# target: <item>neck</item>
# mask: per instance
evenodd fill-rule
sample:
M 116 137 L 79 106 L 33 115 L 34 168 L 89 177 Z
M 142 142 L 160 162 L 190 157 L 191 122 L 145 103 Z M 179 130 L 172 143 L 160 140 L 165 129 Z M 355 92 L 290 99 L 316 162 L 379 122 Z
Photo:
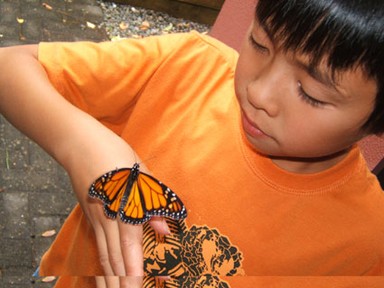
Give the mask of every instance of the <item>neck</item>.
M 308 174 L 320 172 L 328 169 L 340 162 L 343 158 L 344 159 L 350 150 L 350 148 L 341 151 L 334 154 L 321 157 L 311 158 L 289 157 L 271 157 L 272 161 L 278 166 L 286 171 L 301 174 Z

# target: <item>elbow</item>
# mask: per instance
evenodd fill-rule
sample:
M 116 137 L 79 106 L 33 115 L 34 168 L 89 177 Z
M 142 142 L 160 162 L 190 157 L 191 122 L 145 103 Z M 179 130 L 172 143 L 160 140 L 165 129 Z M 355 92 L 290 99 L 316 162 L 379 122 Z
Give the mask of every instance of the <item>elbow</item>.
M 38 45 L 24 45 L 20 46 L 2 47 L 0 49 L 0 101 L 3 101 L 7 94 L 9 94 L 12 90 L 12 85 L 19 84 L 21 83 L 22 74 L 29 69 L 29 67 L 34 66 L 30 64 L 38 63 Z

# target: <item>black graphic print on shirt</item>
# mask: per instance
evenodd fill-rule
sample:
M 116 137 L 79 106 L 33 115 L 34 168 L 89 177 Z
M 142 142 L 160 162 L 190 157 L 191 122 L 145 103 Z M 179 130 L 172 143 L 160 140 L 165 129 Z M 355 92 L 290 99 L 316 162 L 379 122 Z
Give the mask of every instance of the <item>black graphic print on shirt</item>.
M 152 228 L 147 224 L 144 227 L 144 241 L 143 245 L 145 258 L 144 263 L 145 274 L 153 276 L 166 275 L 173 277 L 170 281 L 156 283 L 155 278 L 149 277 L 145 279 L 144 287 L 214 287 L 226 288 L 230 286 L 224 281 L 220 279 L 220 276 L 229 276 L 243 274 L 242 265 L 243 255 L 236 246 L 232 245 L 228 238 L 220 233 L 217 229 L 201 226 L 193 225 L 189 229 L 184 221 L 178 221 L 166 219 L 172 233 L 166 236 L 162 236 L 154 232 Z

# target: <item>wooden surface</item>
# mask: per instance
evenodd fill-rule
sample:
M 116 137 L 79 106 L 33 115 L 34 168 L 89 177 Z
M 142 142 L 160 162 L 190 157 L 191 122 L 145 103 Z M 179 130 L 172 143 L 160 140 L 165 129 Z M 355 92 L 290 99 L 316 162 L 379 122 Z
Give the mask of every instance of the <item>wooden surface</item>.
M 105 0 L 103 1 L 130 5 L 167 13 L 173 16 L 178 18 L 182 18 L 194 21 L 200 23 L 210 25 L 214 23 L 221 8 L 225 0 L 155 0 Z
M 224 0 L 174 0 L 174 1 L 187 3 L 192 4 L 197 6 L 201 6 L 210 8 L 218 10 L 220 10 L 224 2 Z

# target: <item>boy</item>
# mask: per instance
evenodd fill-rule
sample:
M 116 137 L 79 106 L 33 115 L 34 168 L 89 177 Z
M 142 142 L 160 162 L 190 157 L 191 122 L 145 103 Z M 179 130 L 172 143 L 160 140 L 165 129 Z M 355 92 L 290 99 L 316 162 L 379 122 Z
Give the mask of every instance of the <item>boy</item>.
M 17 127 L 36 141 L 60 162 L 68 172 L 80 204 L 71 214 L 41 264 L 41 273 L 45 275 L 61 275 L 57 287 L 119 287 L 141 285 L 139 278 L 104 278 L 68 277 L 64 276 L 125 275 L 170 275 L 175 277 L 166 285 L 188 287 L 209 285 L 219 287 L 255 285 L 241 282 L 238 277 L 220 278 L 235 275 L 257 276 L 262 275 L 384 275 L 384 194 L 374 176 L 369 172 L 355 143 L 368 134 L 384 132 L 383 61 L 383 1 L 260 0 L 240 55 L 216 40 L 194 33 L 153 37 L 143 40 L 126 40 L 116 43 L 56 43 L 1 49 L 0 59 L 4 72 L 0 78 L 1 112 Z M 152 218 L 151 225 L 158 234 L 147 226 L 133 226 L 106 218 L 99 202 L 88 198 L 89 185 L 100 175 L 117 167 L 130 167 L 139 160 L 135 153 L 145 161 L 154 175 L 172 188 L 187 206 L 188 216 L 185 222 Z M 154 285 L 153 278 L 143 281 L 146 288 Z M 143 237 L 144 266 L 141 246 Z

